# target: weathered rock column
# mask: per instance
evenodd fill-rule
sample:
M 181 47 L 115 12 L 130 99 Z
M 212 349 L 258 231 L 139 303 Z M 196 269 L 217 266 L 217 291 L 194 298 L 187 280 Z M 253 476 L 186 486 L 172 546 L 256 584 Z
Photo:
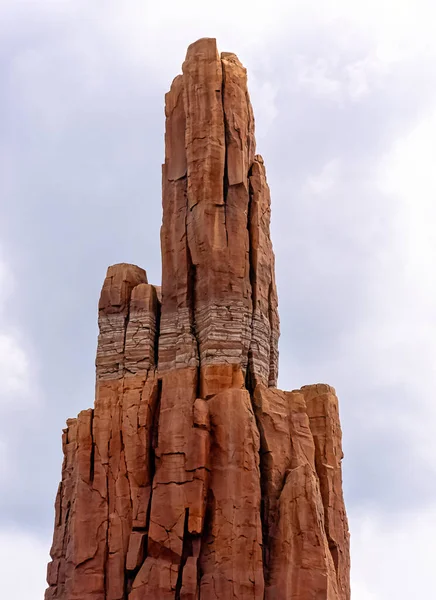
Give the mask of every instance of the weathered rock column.
M 120 600 L 126 597 L 130 576 L 126 561 L 129 545 L 134 546 L 147 530 L 149 504 L 153 471 L 151 441 L 152 427 L 158 394 L 158 384 L 155 361 L 156 327 L 158 304 L 155 288 L 147 283 L 145 271 L 132 265 L 121 264 L 109 267 L 102 291 L 99 306 L 99 335 L 96 363 L 96 396 L 94 409 L 81 412 L 77 419 L 69 419 L 63 438 L 64 459 L 61 482 L 57 496 L 54 539 L 51 553 L 53 560 L 49 566 L 46 599 L 95 600 Z
M 163 219 L 161 231 L 162 288 L 149 285 L 144 270 L 124 263 L 109 268 L 100 299 L 95 407 L 68 421 L 64 434 L 62 479 L 56 502 L 56 517 L 46 600 L 226 600 L 230 598 L 257 600 L 349 600 L 349 536 L 341 485 L 341 437 L 336 394 L 328 385 L 309 386 L 289 393 L 277 390 L 279 322 L 273 251 L 270 236 L 270 197 L 263 158 L 255 153 L 254 117 L 247 89 L 247 72 L 233 53 L 218 54 L 215 39 L 201 39 L 189 47 L 181 74 L 175 78 L 165 100 L 165 162 L 162 169 Z

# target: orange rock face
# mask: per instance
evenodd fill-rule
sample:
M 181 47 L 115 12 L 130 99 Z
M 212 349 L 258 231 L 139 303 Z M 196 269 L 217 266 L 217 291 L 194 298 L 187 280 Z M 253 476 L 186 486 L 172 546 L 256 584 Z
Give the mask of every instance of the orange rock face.
M 99 333 L 96 363 L 96 394 L 94 407 L 67 421 L 63 437 L 64 463 L 56 503 L 55 527 L 45 600 L 246 600 L 349 600 L 349 534 L 342 492 L 341 468 L 342 452 L 337 397 L 328 385 L 306 386 L 295 392 L 277 390 L 279 320 L 270 229 L 270 199 L 263 159 L 255 153 L 254 123 L 245 69 L 233 53 L 218 54 L 214 39 L 202 39 L 189 47 L 181 75 L 176 77 L 166 98 L 165 162 L 163 166 L 162 287 L 148 284 L 145 270 L 125 263 L 109 267 L 99 303 Z

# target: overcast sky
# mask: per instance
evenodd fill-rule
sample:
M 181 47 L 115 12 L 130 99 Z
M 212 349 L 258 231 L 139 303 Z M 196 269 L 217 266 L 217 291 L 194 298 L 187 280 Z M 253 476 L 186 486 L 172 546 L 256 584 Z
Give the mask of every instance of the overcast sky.
M 344 443 L 344 485 L 352 538 L 352 600 L 410 600 L 434 595 L 434 558 L 436 554 L 436 275 L 436 46 L 434 1 L 342 0 L 195 1 L 97 0 L 0 0 L 0 451 L 0 597 L 10 600 L 42 600 L 54 515 L 53 504 L 61 468 L 61 432 L 66 419 L 93 405 L 98 296 L 108 264 L 130 261 L 146 268 L 150 283 L 160 283 L 161 169 L 164 127 L 163 98 L 174 76 L 180 72 L 187 46 L 200 37 L 217 37 L 219 50 L 235 52 L 247 68 L 256 121 L 258 152 L 264 156 L 272 197 L 272 235 L 276 256 L 281 326 L 279 386 L 286 390 L 321 381 L 333 385 L 339 394 Z

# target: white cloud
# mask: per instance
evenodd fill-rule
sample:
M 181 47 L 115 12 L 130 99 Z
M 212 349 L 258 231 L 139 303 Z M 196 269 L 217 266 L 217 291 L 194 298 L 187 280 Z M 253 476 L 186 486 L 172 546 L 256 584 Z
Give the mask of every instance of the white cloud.
M 377 215 L 354 217 L 338 199 L 342 193 L 343 179 L 350 167 L 345 158 L 328 161 L 318 174 L 309 178 L 304 186 L 305 210 L 314 226 L 321 229 L 329 224 L 331 233 L 330 240 L 322 239 L 324 256 L 334 256 L 335 245 L 345 230 L 348 234 L 348 254 L 328 262 L 337 274 L 347 265 L 352 267 L 345 274 L 353 286 L 359 273 L 352 273 L 358 251 L 371 257 L 370 269 L 362 289 L 362 307 L 359 317 L 341 337 L 340 346 L 334 354 L 326 356 L 321 370 L 329 373 L 337 385 L 351 392 L 357 380 L 369 395 L 365 404 L 347 405 L 348 412 L 361 420 L 368 431 L 377 432 L 389 439 L 394 430 L 402 437 L 411 455 L 411 461 L 429 470 L 431 477 L 436 477 L 436 467 L 432 458 L 436 453 L 436 440 L 433 433 L 436 422 L 436 407 L 432 392 L 436 387 L 436 278 L 433 271 L 436 261 L 436 169 L 436 111 L 420 119 L 410 131 L 402 132 L 380 161 L 372 175 L 381 205 L 373 207 Z M 389 388 L 403 391 L 406 402 L 395 404 L 395 399 L 387 396 L 375 406 L 370 395 Z M 320 254 L 319 248 L 314 251 L 313 270 L 325 267 L 319 264 Z M 377 233 L 375 237 L 371 233 L 372 226 Z M 317 239 L 318 228 L 312 237 Z M 313 251 L 312 243 L 307 252 Z
M 313 96 L 324 100 L 333 101 L 342 105 L 347 102 L 360 102 L 386 82 L 385 78 L 392 66 L 390 62 L 384 60 L 378 54 L 375 40 L 367 39 L 361 49 L 357 43 L 353 48 L 352 42 L 347 38 L 345 48 L 341 48 L 341 44 L 336 40 L 322 56 L 317 56 L 312 54 L 299 54 L 293 59 L 295 71 L 295 81 L 290 81 L 291 89 L 296 84 L 298 88 Z M 358 48 L 359 59 L 352 58 Z M 335 38 L 334 31 L 330 35 Z
M 367 322 L 362 323 L 356 342 L 363 347 L 371 341 L 371 371 L 379 381 L 405 386 L 415 394 L 414 404 L 406 414 L 398 413 L 399 423 L 408 438 L 413 440 L 416 453 L 420 459 L 430 463 L 434 474 L 436 469 L 431 458 L 436 453 L 436 442 L 432 432 L 436 423 L 436 409 L 432 392 L 436 387 L 436 279 L 434 272 L 436 261 L 436 236 L 435 232 L 436 214 L 436 172 L 434 166 L 436 159 L 436 109 L 433 114 L 423 117 L 412 130 L 399 137 L 380 164 L 380 187 L 390 198 L 392 208 L 390 230 L 386 232 L 390 237 L 383 256 L 378 265 L 379 277 L 373 280 L 378 283 L 369 291 L 371 300 Z
M 7 477 L 11 476 L 10 459 L 10 455 L 8 446 L 5 441 L 0 438 L 0 482 L 1 480 L 5 481 Z
M 49 541 L 40 539 L 22 531 L 14 530 L 0 533 L 0 597 L 9 600 L 40 600 L 44 597 L 46 566 L 49 559 L 48 553 Z
M 15 438 L 12 443 L 8 438 L 13 412 L 27 410 L 37 405 L 38 396 L 36 383 L 30 360 L 24 344 L 22 334 L 17 330 L 12 329 L 8 313 L 15 289 L 15 281 L 10 269 L 0 255 L 0 423 L 0 486 L 6 499 L 6 490 L 27 475 L 18 463 L 14 450 L 14 443 L 24 444 L 23 440 Z M 0 530 L 0 598 L 11 600 L 42 600 L 45 587 L 45 577 L 49 542 L 19 530 Z M 17 498 L 18 503 L 22 500 Z
M 278 114 L 278 110 L 276 104 L 276 99 L 278 91 L 276 87 L 270 81 L 259 82 L 255 77 L 255 76 L 250 76 L 249 84 L 251 99 L 256 110 L 256 140 L 259 142 L 266 136 L 269 129 Z
M 297 70 L 297 81 L 300 87 L 308 88 L 314 95 L 337 99 L 340 95 L 342 86 L 340 81 L 329 73 L 331 66 L 326 59 L 321 57 L 310 60 L 304 56 L 299 56 L 295 59 Z
M 380 163 L 379 185 L 390 207 L 389 219 L 385 232 L 385 243 L 374 266 L 375 271 L 368 294 L 367 320 L 360 323 L 355 343 L 359 347 L 372 347 L 370 369 L 380 383 L 407 385 L 417 393 L 415 408 L 426 412 L 414 412 L 426 428 L 436 417 L 434 403 L 428 391 L 436 387 L 436 280 L 433 267 L 436 263 L 436 236 L 435 232 L 436 214 L 436 172 L 434 168 L 436 157 L 436 111 L 423 119 L 412 130 L 399 137 Z M 423 440 L 420 434 L 417 441 L 421 446 Z
M 38 392 L 35 380 L 35 376 L 21 332 L 12 326 L 8 317 L 9 303 L 13 300 L 15 284 L 11 271 L 0 256 L 0 487 L 5 489 L 9 485 L 19 480 L 16 459 L 8 438 L 13 413 L 25 411 L 38 405 Z M 2 535 L 0 531 L 0 565 L 2 562 Z
M 36 389 L 32 390 L 31 380 L 33 375 L 28 355 L 20 333 L 12 327 L 7 312 L 8 302 L 12 300 L 15 286 L 13 275 L 7 265 L 0 257 L 0 365 L 0 413 L 6 409 L 25 409 L 36 400 Z
M 13 279 L 9 270 L 5 262 L 0 258 L 0 315 L 4 308 L 4 304 L 7 299 L 11 294 L 14 286 Z
M 332 189 L 338 183 L 340 164 L 340 159 L 332 159 L 324 165 L 319 173 L 309 178 L 306 183 L 303 189 L 303 193 L 308 194 L 320 195 Z
M 27 395 L 30 391 L 30 365 L 25 351 L 18 341 L 13 335 L 0 332 L 0 407 L 13 404 L 17 399 Z
M 436 553 L 436 506 L 421 512 L 404 513 L 395 518 L 386 519 L 375 513 L 350 515 L 352 531 L 352 600 L 386 600 L 391 599 L 402 600 L 432 597 L 434 586 L 434 557 Z

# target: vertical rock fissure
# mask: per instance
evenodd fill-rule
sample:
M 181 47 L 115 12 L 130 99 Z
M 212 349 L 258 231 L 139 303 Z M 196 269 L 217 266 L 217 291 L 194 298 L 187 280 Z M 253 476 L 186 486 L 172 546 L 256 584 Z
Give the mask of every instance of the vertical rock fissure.
M 256 409 L 254 399 L 254 390 L 251 395 L 251 399 L 260 441 L 259 446 L 259 469 L 261 493 L 261 512 L 260 516 L 262 529 L 262 548 L 263 570 L 265 586 L 269 583 L 269 535 L 268 514 L 269 510 L 268 503 L 269 501 L 267 485 L 267 472 L 268 466 L 266 461 L 269 453 L 265 440 L 262 427 Z
M 252 343 L 254 332 L 254 317 L 257 301 L 256 276 L 253 252 L 253 248 L 251 228 L 252 193 L 250 183 L 250 178 L 252 171 L 252 165 L 251 165 L 247 175 L 249 188 L 248 193 L 247 225 L 249 252 L 249 279 L 251 291 L 251 317 L 250 336 L 246 377 L 246 386 L 250 393 L 251 398 L 254 392 L 255 382 L 255 375 L 253 367 Z
M 196 393 L 198 398 L 200 395 L 200 369 L 201 365 L 200 342 L 196 324 L 196 305 L 197 297 L 196 293 L 197 277 L 197 268 L 193 261 L 189 243 L 188 228 L 189 198 L 186 194 L 186 196 L 185 228 L 187 263 L 187 282 L 186 299 L 189 312 L 190 328 L 192 337 L 194 341 L 197 357 L 196 363 L 197 369 L 197 389 Z
M 195 343 L 197 358 L 197 386 L 196 393 L 197 397 L 200 397 L 200 384 L 201 376 L 200 378 L 201 359 L 199 333 L 198 335 L 196 324 L 196 302 L 197 268 L 192 259 L 189 244 L 187 244 L 188 277 L 187 303 L 188 301 L 191 333 Z
M 221 97 L 221 103 L 223 107 L 222 113 L 223 115 L 224 140 L 225 150 L 224 165 L 223 188 L 223 199 L 224 207 L 223 205 L 224 215 L 224 223 L 226 238 L 226 244 L 228 249 L 229 243 L 229 237 L 227 221 L 227 198 L 229 185 L 228 176 L 228 148 L 227 143 L 228 127 L 226 115 L 223 101 L 224 97 L 225 79 L 225 69 L 224 70 L 222 61 L 221 60 L 222 76 L 222 81 L 220 93 Z
M 55 527 L 60 525 L 62 524 L 63 512 L 62 500 L 63 494 L 63 482 L 61 481 L 58 488 L 57 497 L 59 497 L 60 498 L 58 515 L 55 514 Z
M 197 574 L 199 599 L 201 595 L 201 582 L 205 572 L 203 566 L 203 561 L 209 550 L 213 536 L 212 530 L 214 509 L 215 509 L 215 500 L 213 490 L 209 487 L 206 497 L 206 503 L 202 533 L 200 541 L 200 548 Z M 211 446 L 211 454 L 213 453 L 213 449 Z
M 155 411 L 152 417 L 152 423 L 149 434 L 149 449 L 150 447 L 149 460 L 150 486 L 150 494 L 146 513 L 145 528 L 147 536 L 145 543 L 144 562 L 148 555 L 148 534 L 150 526 L 151 512 L 153 493 L 153 487 L 156 470 L 156 451 L 159 441 L 158 434 L 159 436 L 159 426 L 162 391 L 162 379 L 158 378 L 158 384 L 157 397 Z
M 122 369 L 122 373 L 124 374 L 126 373 L 125 362 L 125 351 L 126 349 L 127 331 L 130 319 L 130 298 L 127 304 L 127 311 L 125 316 L 124 325 L 124 335 L 123 339 L 122 356 L 122 362 L 123 360 Z
M 274 355 L 274 324 L 273 319 L 272 296 L 272 282 L 270 282 L 268 290 L 268 319 L 270 331 L 269 342 L 269 354 L 268 387 L 275 387 L 270 382 L 275 381 L 275 366 L 274 361 L 277 359 Z
M 156 308 L 155 333 L 154 338 L 154 345 L 153 343 L 154 351 L 154 356 L 153 354 L 154 362 L 154 367 L 156 370 L 158 366 L 159 348 L 160 331 L 161 325 L 161 315 L 162 309 L 161 302 L 157 299 Z
M 183 537 L 182 556 L 181 556 L 175 592 L 175 600 L 181 600 L 181 593 L 183 582 L 183 571 L 186 564 L 187 558 L 192 555 L 192 547 L 191 536 L 188 528 L 189 512 L 189 508 L 185 508 L 185 513 L 184 526 L 183 533 Z
M 67 538 L 68 529 L 70 512 L 71 508 L 71 503 L 69 502 L 68 501 L 65 513 L 65 525 L 64 530 L 62 547 L 65 554 L 66 554 Z

